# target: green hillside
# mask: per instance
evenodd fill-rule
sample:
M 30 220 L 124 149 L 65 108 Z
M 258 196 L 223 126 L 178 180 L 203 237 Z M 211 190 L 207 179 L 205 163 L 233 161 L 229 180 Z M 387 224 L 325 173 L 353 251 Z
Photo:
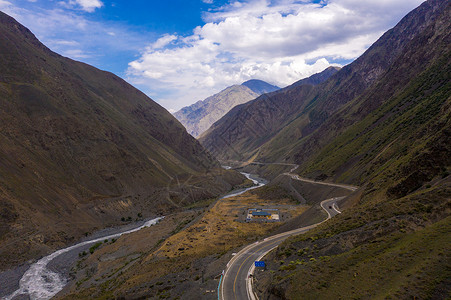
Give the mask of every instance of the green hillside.
M 270 271 L 257 276 L 257 287 L 262 299 L 334 299 L 446 299 L 450 297 L 451 286 L 450 275 L 451 259 L 447 248 L 451 241 L 450 197 L 451 193 L 451 87 L 449 2 L 429 1 L 409 15 L 415 17 L 434 11 L 438 15 L 429 19 L 421 34 L 414 38 L 406 49 L 381 78 L 372 87 L 345 105 L 320 126 L 311 136 L 298 145 L 299 149 L 307 149 L 307 144 L 319 150 L 309 155 L 293 151 L 295 160 L 301 164 L 300 173 L 308 176 L 336 181 L 353 183 L 361 186 L 359 200 L 341 214 L 306 235 L 291 238 L 269 256 Z M 344 200 L 343 207 L 351 205 Z

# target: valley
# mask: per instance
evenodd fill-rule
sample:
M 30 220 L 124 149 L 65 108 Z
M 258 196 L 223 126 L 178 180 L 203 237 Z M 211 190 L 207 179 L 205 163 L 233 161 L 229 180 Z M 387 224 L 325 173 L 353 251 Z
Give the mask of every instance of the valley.
M 114 243 L 114 247 L 108 246 L 104 248 L 78 263 L 75 277 L 62 292 L 60 298 L 81 299 L 91 295 L 99 298 L 114 294 L 131 295 L 138 297 L 143 294 L 153 297 L 198 297 L 202 299 L 211 299 L 217 296 L 216 291 L 221 273 L 236 250 L 244 246 L 250 241 L 257 240 L 279 230 L 285 231 L 284 226 L 289 225 L 290 221 L 296 224 L 315 223 L 315 218 L 326 219 L 328 215 L 324 213 L 310 213 L 311 217 L 302 217 L 306 211 L 328 210 L 329 204 L 320 209 L 320 203 L 306 194 L 304 194 L 309 203 L 301 204 L 293 199 L 285 190 L 277 186 L 278 196 L 265 200 L 254 186 L 248 188 L 246 193 L 239 191 L 223 197 L 203 209 L 185 213 L 193 215 L 180 222 L 171 234 L 158 241 L 153 237 L 153 246 L 137 243 L 147 233 L 140 231 L 120 238 Z M 248 207 L 263 207 L 280 208 L 283 222 L 266 223 L 256 222 L 246 223 L 244 215 Z M 324 195 L 337 194 L 350 194 L 346 189 L 326 186 L 323 191 Z M 123 252 L 130 242 L 135 245 L 132 249 Z M 319 190 L 316 184 L 308 183 L 311 189 Z M 284 239 L 298 230 L 287 234 L 280 234 Z M 116 272 L 124 261 L 128 261 L 124 267 L 120 267 L 121 272 Z M 158 224 L 155 228 L 164 224 L 167 217 Z M 92 270 L 87 278 L 86 270 Z M 133 267 L 139 265 L 139 271 Z M 215 291 L 212 295 L 207 291 Z M 289 176 L 282 176 L 289 180 Z M 310 189 L 305 187 L 305 191 Z
M 166 33 L 144 47 L 122 74 L 124 78 L 61 55 L 42 44 L 30 30 L 5 13 L 0 12 L 0 228 L 0 298 L 7 300 L 30 299 L 263 299 L 447 299 L 451 297 L 451 41 L 451 0 L 426 0 L 363 49 L 358 56 L 296 57 L 296 48 L 312 47 L 309 37 L 301 45 L 294 40 L 276 52 L 277 43 L 269 37 L 277 32 L 276 23 L 294 18 L 296 8 L 299 12 L 332 10 L 346 3 L 289 3 L 259 2 L 239 2 L 222 6 L 215 1 L 202 1 L 204 26 L 197 26 L 192 37 Z M 259 23 L 275 21 L 265 37 L 274 49 L 262 50 L 251 42 L 242 58 L 235 57 L 240 47 L 254 40 Z M 70 9 L 70 16 L 84 17 L 98 10 L 115 10 L 115 6 L 101 2 L 87 9 L 77 1 L 69 1 L 54 12 Z M 238 25 L 241 18 L 254 21 L 255 31 L 244 39 L 217 33 L 227 25 L 244 32 L 249 28 Z M 164 95 L 157 103 L 126 81 L 147 85 L 147 94 Z M 315 54 L 353 46 L 333 40 Z M 339 32 L 331 28 L 314 38 L 327 39 Z M 78 46 L 78 42 L 54 41 L 52 46 Z M 180 108 L 200 94 L 204 100 Z M 339 58 L 347 63 L 342 67 L 328 61 Z M 356 32 L 368 24 L 360 21 L 354 24 Z M 227 36 L 226 41 L 213 43 L 210 39 Z M 273 13 L 258 17 L 259 8 Z M 281 89 L 275 82 L 291 82 Z M 172 103 L 167 110 L 158 103 Z M 291 54 L 282 59 L 283 50 Z M 206 87 L 212 96 L 205 98 Z M 253 65 L 249 61 L 260 55 Z

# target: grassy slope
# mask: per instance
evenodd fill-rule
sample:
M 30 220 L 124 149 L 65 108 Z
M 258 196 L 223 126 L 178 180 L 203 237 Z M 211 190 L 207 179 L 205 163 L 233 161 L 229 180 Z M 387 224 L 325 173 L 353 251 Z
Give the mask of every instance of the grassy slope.
M 271 256 L 272 264 L 270 268 L 274 273 L 260 276 L 257 286 L 265 298 L 312 299 L 329 299 L 333 296 L 344 299 L 361 298 L 365 299 L 402 298 L 442 299 L 450 297 L 451 285 L 449 274 L 451 260 L 445 246 L 450 243 L 451 209 L 449 199 L 450 194 L 451 136 L 450 60 L 449 39 L 449 21 L 443 20 L 425 36 L 436 48 L 424 44 L 422 51 L 413 46 L 404 56 L 415 59 L 415 55 L 432 59 L 422 64 L 422 69 L 411 77 L 400 78 L 407 67 L 405 60 L 395 64 L 379 82 L 365 94 L 342 108 L 331 120 L 348 126 L 323 131 L 330 139 L 316 155 L 305 161 L 303 172 L 310 174 L 325 174 L 336 180 L 355 183 L 364 186 L 362 197 L 355 205 L 307 235 L 290 239 Z M 384 97 L 384 89 L 393 88 L 393 83 L 406 83 L 399 86 L 391 96 Z M 434 38 L 443 33 L 442 37 L 434 45 Z M 363 111 L 375 103 L 380 103 L 371 110 Z
M 376 181 L 381 177 L 390 177 L 400 182 L 406 174 L 404 170 L 414 161 L 421 161 L 428 170 L 418 169 L 427 173 L 432 172 L 429 177 L 445 171 L 444 167 L 449 164 L 446 154 L 449 150 L 444 139 L 449 136 L 451 99 L 449 97 L 451 90 L 449 79 L 451 68 L 449 56 L 445 55 L 442 59 L 414 79 L 404 90 L 359 122 L 351 126 L 314 157 L 303 169 L 303 173 L 312 173 L 319 169 L 339 181 L 351 181 L 361 185 L 369 179 Z M 429 162 L 424 161 L 423 156 L 429 156 Z M 352 109 L 359 109 L 355 102 L 349 105 L 355 105 Z M 440 145 L 445 148 L 434 149 Z
M 291 286 L 287 294 L 289 298 L 295 299 L 302 294 L 302 299 L 335 298 L 359 298 L 384 299 L 391 298 L 396 299 L 414 296 L 421 299 L 446 297 L 449 291 L 450 279 L 450 259 L 446 245 L 451 242 L 449 235 L 451 228 L 451 222 L 449 218 L 422 229 L 409 234 L 399 233 L 394 233 L 379 239 L 368 245 L 357 247 L 350 251 L 333 257 L 324 257 L 306 267 L 305 272 L 299 272 L 291 278 L 296 284 Z M 333 263 L 328 262 L 329 258 Z
M 257 287 L 265 292 L 263 298 L 312 299 L 329 299 L 333 296 L 337 298 L 348 299 L 361 298 L 365 299 L 400 298 L 442 299 L 449 295 L 451 285 L 449 274 L 451 263 L 447 247 L 450 242 L 451 220 L 449 216 L 450 209 L 448 197 L 451 191 L 449 181 L 446 187 L 430 188 L 399 199 L 377 201 L 376 199 L 351 208 L 322 226 L 307 234 L 293 238 L 287 241 L 275 252 L 269 256 L 271 272 L 258 277 Z

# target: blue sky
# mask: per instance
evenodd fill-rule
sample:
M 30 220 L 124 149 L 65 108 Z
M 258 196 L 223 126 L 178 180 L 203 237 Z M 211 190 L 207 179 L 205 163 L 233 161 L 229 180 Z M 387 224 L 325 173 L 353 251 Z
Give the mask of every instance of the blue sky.
M 233 84 L 239 84 L 251 78 L 261 79 L 283 87 L 332 65 L 343 65 L 352 61 L 360 55 L 387 30 L 392 27 L 406 14 L 420 4 L 421 0 L 252 0 L 150 0 L 146 1 L 130 0 L 0 0 L 0 10 L 14 17 L 29 29 L 49 48 L 63 55 L 117 74 L 143 91 L 170 111 L 174 111 L 207 97 Z

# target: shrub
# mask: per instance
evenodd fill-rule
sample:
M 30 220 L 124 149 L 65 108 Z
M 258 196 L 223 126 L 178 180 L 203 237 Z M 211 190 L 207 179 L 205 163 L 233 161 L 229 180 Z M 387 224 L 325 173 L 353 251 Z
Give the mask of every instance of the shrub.
M 280 267 L 280 270 L 295 270 L 296 268 L 296 264 L 288 264 L 290 265 L 285 265 Z
M 102 245 L 102 242 L 97 242 L 97 243 L 90 247 L 89 250 L 89 251 L 92 255 L 96 249 Z

